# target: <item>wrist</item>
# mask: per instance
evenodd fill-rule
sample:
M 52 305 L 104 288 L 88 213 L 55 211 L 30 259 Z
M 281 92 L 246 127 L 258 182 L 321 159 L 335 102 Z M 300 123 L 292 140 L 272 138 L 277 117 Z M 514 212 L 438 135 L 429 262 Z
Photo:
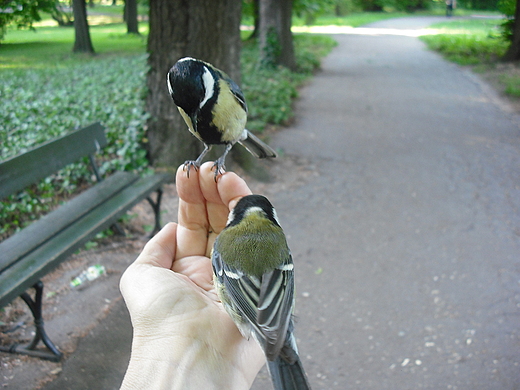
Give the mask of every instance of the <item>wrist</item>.
M 157 338 L 134 336 L 132 345 L 132 352 L 129 364 L 121 389 L 170 389 L 197 390 L 201 389 L 214 390 L 226 389 L 235 390 L 250 389 L 251 383 L 240 370 L 218 352 L 200 340 L 174 336 Z

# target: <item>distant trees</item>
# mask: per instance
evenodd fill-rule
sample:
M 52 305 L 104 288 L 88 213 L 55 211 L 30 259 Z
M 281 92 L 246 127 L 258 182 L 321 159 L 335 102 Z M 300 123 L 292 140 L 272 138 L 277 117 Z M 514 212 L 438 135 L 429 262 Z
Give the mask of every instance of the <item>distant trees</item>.
M 73 48 L 73 52 L 87 53 L 92 54 L 94 53 L 94 49 L 92 44 L 87 17 L 86 4 L 85 0 L 73 0 L 72 2 L 74 19 L 75 39 Z
M 501 0 L 499 4 L 500 9 L 506 16 L 506 21 L 502 24 L 504 37 L 510 41 L 511 43 L 503 58 L 504 61 L 516 61 L 520 60 L 520 0 Z
M 139 34 L 138 25 L 138 7 L 137 0 L 125 0 L 124 17 L 125 22 L 126 20 L 127 28 L 127 34 Z
M 296 67 L 296 63 L 294 53 L 293 39 L 291 29 L 292 21 L 292 0 L 260 0 L 259 9 L 259 36 L 261 64 L 267 66 L 281 65 L 294 70 Z

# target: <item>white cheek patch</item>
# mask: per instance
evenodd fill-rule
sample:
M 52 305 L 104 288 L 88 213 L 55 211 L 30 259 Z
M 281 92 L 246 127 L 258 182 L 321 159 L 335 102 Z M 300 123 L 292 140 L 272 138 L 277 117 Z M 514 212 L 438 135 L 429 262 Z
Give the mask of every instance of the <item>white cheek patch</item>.
M 169 74 L 167 74 L 167 86 L 169 91 L 170 97 L 173 93 L 173 89 L 171 85 Z
M 226 225 L 228 225 L 234 220 L 235 216 L 234 209 L 229 213 L 228 218 Z
M 204 67 L 204 72 L 202 76 L 203 85 L 205 90 L 205 95 L 198 108 L 202 108 L 206 103 L 213 95 L 214 93 L 215 81 L 211 73 L 207 67 Z
M 279 226 L 281 226 L 280 222 L 277 215 L 276 210 L 273 208 L 272 210 L 274 219 L 275 219 Z

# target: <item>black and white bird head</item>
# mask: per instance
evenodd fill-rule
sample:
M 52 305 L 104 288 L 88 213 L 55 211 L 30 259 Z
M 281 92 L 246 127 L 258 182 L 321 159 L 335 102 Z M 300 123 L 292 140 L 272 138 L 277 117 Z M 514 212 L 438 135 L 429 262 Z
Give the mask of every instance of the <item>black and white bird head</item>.
M 167 77 L 167 84 L 169 92 L 176 105 L 184 110 L 189 116 L 193 115 L 205 105 L 207 101 L 213 97 L 217 87 L 215 71 L 208 63 L 189 57 L 186 57 L 179 60 L 169 71 Z
M 237 203 L 233 210 L 229 214 L 226 227 L 235 226 L 253 214 L 259 215 L 279 227 L 281 227 L 276 211 L 273 206 L 267 198 L 261 195 L 252 194 L 242 197 Z

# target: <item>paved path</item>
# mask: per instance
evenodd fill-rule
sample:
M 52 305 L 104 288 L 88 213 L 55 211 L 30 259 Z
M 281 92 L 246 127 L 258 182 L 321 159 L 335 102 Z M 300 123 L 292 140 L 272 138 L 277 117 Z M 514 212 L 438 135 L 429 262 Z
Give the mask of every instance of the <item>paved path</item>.
M 414 32 L 437 19 L 409 18 L 375 23 L 362 34 L 337 34 L 338 46 L 324 62 L 322 71 L 301 91 L 295 124 L 279 133 L 272 141 L 304 170 L 303 181 L 287 190 L 267 190 L 289 237 L 297 272 L 297 335 L 304 363 L 314 389 L 411 389 L 518 389 L 520 385 L 520 213 L 520 165 L 519 116 L 509 113 L 498 97 L 473 75 L 427 51 Z M 45 389 L 89 389 L 102 382 L 104 389 L 117 388 L 125 366 L 127 345 L 122 352 L 111 347 L 96 350 L 96 346 L 124 342 L 111 336 L 110 329 L 128 338 L 130 330 L 121 305 L 88 336 L 65 364 L 61 376 Z M 253 385 L 255 390 L 272 388 L 264 371 Z M 295 168 L 286 175 L 299 175 Z
M 315 389 L 516 389 L 520 387 L 520 165 L 519 116 L 510 114 L 494 93 L 470 73 L 426 50 L 424 45 L 408 32 L 429 25 L 431 18 L 389 20 L 373 24 L 366 35 L 345 34 L 333 36 L 340 44 L 323 63 L 323 71 L 301 92 L 295 124 L 277 135 L 274 143 L 289 155 L 299 155 L 318 172 L 302 187 L 287 193 L 274 194 L 272 199 L 290 239 L 297 271 L 297 319 L 296 332 L 305 364 Z M 387 28 L 406 30 L 404 36 L 395 31 L 389 34 Z M 268 388 L 266 382 L 258 383 L 253 389 Z

